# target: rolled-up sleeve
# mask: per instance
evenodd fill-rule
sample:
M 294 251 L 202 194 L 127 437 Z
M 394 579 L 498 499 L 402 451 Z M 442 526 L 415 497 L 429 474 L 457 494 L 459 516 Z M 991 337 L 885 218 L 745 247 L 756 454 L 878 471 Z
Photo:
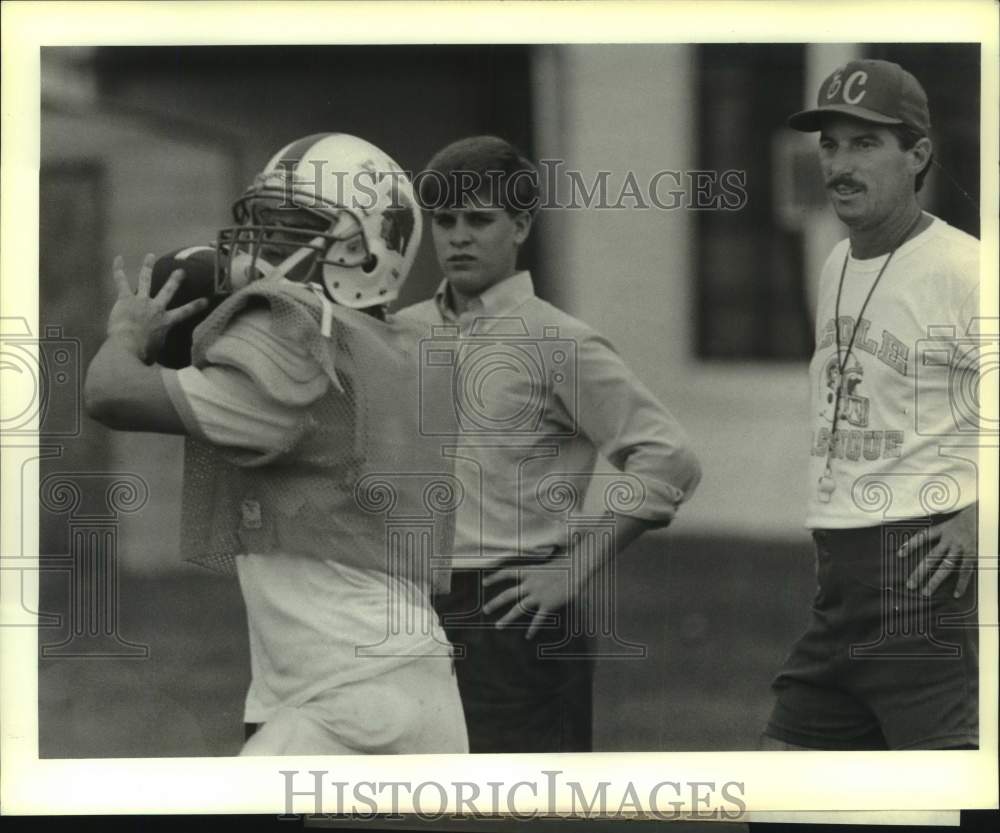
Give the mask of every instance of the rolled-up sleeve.
M 595 334 L 588 334 L 577 342 L 577 367 L 576 396 L 564 403 L 578 427 L 614 467 L 641 480 L 646 498 L 637 509 L 627 514 L 654 523 L 667 524 L 673 519 L 680 504 L 691 497 L 701 478 L 701 466 L 680 423 L 625 364 L 607 340 Z

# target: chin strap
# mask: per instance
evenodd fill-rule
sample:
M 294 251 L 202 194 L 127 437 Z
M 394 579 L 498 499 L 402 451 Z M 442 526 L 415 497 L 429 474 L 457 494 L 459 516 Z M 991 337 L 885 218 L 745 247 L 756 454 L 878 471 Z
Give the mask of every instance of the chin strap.
M 318 297 L 321 303 L 322 313 L 321 324 L 320 329 L 323 336 L 329 339 L 332 334 L 332 325 L 333 317 L 332 313 L 333 303 L 328 297 L 323 286 L 317 283 L 309 283 L 308 285 Z
M 317 236 L 310 241 L 307 245 L 300 248 L 284 260 L 273 267 L 267 274 L 268 277 L 277 278 L 284 278 L 300 264 L 304 260 L 310 256 L 316 255 L 318 247 L 322 245 L 324 241 L 324 236 Z
M 280 263 L 274 266 L 266 276 L 270 279 L 280 279 L 291 280 L 286 276 L 291 272 L 306 258 L 316 254 L 316 248 L 324 242 L 324 237 L 319 236 L 310 241 L 308 245 L 299 249 Z M 308 285 L 320 300 L 322 309 L 321 332 L 325 338 L 331 338 L 333 318 L 332 311 L 333 303 L 328 297 L 322 285 L 311 281 Z

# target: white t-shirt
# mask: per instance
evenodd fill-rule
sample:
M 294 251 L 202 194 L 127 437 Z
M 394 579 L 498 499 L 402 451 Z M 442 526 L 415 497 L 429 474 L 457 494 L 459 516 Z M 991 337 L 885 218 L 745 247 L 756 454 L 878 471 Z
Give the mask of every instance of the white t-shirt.
M 847 262 L 840 306 L 841 358 L 856 328 L 854 344 L 840 381 L 834 318 L 838 287 L 849 240 L 836 245 L 821 272 L 816 329 L 816 348 L 810 366 L 812 443 L 807 491 L 809 499 L 806 525 L 811 528 L 855 528 L 961 509 L 977 500 L 975 450 L 960 447 L 975 438 L 978 389 L 978 341 L 976 337 L 979 300 L 979 241 L 935 217 L 930 227 L 897 249 L 876 288 L 860 322 L 856 318 L 887 256 Z M 841 391 L 837 429 L 829 462 L 835 487 L 828 502 L 821 501 L 818 482 L 826 469 L 838 380 Z
M 321 692 L 383 673 L 422 656 L 449 657 L 451 648 L 426 595 L 409 582 L 375 570 L 363 570 L 329 559 L 283 553 L 239 555 L 235 561 L 247 610 L 252 678 L 245 705 L 246 722 L 266 722 L 278 708 L 299 706 Z M 284 434 L 297 423 L 295 410 L 264 396 L 244 373 L 232 368 L 211 366 L 201 369 L 163 370 L 169 395 L 185 399 L 177 409 L 191 434 L 216 444 L 265 451 L 280 445 Z M 450 664 L 442 664 L 442 673 L 450 673 Z

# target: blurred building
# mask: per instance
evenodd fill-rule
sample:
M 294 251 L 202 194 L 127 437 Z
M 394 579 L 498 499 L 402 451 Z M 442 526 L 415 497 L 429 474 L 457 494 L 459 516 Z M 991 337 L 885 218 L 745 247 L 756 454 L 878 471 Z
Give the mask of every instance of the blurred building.
M 784 116 L 812 101 L 821 80 L 838 65 L 855 56 L 885 57 L 908 66 L 927 86 L 935 126 L 935 166 L 922 197 L 930 211 L 978 235 L 979 51 L 975 45 L 677 45 L 493 47 L 133 47 L 42 49 L 40 323 L 78 341 L 82 367 L 97 349 L 111 300 L 110 261 L 119 252 L 133 269 L 144 254 L 207 241 L 229 218 L 229 205 L 274 150 L 293 138 L 328 129 L 358 134 L 385 148 L 407 169 L 416 171 L 438 147 L 463 135 L 502 134 L 541 160 L 553 201 L 566 207 L 541 211 L 526 258 L 542 295 L 601 330 L 687 427 L 704 462 L 705 480 L 676 526 L 686 533 L 787 539 L 801 537 L 807 422 L 806 362 L 812 345 L 811 282 L 842 229 L 827 207 L 813 159 L 814 141 L 782 128 Z M 146 570 L 177 565 L 181 442 L 175 439 L 110 433 L 83 418 L 79 438 L 66 444 L 62 458 L 44 461 L 42 476 L 59 470 L 133 471 L 149 483 L 152 510 L 123 521 L 119 546 L 125 565 Z M 426 297 L 438 283 L 428 238 L 402 301 Z M 67 544 L 58 518 L 43 513 L 43 552 L 63 552 Z

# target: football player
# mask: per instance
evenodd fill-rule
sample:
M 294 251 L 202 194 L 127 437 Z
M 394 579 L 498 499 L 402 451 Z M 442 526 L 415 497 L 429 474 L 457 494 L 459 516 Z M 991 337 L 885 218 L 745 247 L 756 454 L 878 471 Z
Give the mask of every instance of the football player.
M 84 395 L 89 414 L 113 429 L 187 435 L 182 545 L 188 559 L 237 574 L 247 609 L 252 679 L 244 707 L 248 737 L 241 754 L 447 753 L 468 751 L 466 732 L 448 644 L 429 603 L 431 584 L 447 579 L 447 570 L 432 574 L 428 554 L 447 546 L 447 508 L 431 496 L 451 482 L 436 448 L 420 441 L 417 412 L 417 344 L 422 328 L 386 315 L 385 305 L 396 297 L 413 263 L 422 232 L 410 182 L 395 162 L 375 146 L 345 133 L 307 136 L 280 149 L 233 208 L 237 226 L 220 231 L 211 258 L 217 305 L 195 330 L 189 360 L 157 364 L 169 328 L 209 309 L 205 297 L 169 308 L 184 275 L 178 268 L 152 296 L 153 258 L 147 255 L 133 291 L 119 256 L 113 268 L 119 295 L 109 317 L 106 339 L 88 370 Z M 400 546 L 386 521 L 391 512 L 432 519 L 418 529 L 415 545 Z M 167 259 L 204 277 L 205 249 Z

